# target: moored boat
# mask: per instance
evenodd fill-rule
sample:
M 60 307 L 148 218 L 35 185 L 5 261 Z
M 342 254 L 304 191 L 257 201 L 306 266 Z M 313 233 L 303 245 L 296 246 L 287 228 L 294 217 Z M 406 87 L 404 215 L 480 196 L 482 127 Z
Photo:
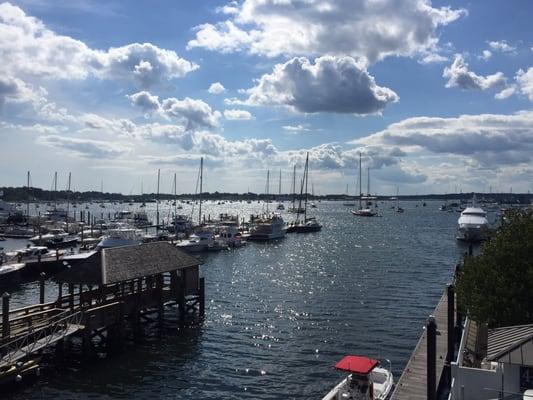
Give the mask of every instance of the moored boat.
M 350 373 L 349 375 L 331 390 L 322 400 L 346 400 L 350 399 L 357 400 L 385 400 L 389 395 L 394 385 L 393 381 L 393 377 L 389 364 L 389 369 L 381 367 L 379 361 L 365 357 L 352 355 L 346 356 L 335 365 L 336 370 Z
M 489 231 L 489 223 L 487 217 L 487 213 L 482 209 L 478 207 L 469 207 L 462 211 L 458 223 L 459 226 L 457 240 L 472 242 L 479 242 L 487 239 Z

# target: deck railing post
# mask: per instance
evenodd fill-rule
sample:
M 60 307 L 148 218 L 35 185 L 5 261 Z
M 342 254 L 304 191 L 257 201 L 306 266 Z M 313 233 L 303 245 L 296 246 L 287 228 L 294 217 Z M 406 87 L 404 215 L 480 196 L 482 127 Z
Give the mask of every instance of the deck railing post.
M 46 274 L 43 272 L 40 273 L 39 286 L 40 289 L 39 294 L 40 304 L 44 304 L 45 300 L 45 280 Z
M 436 335 L 437 327 L 434 315 L 430 315 L 427 321 L 426 327 L 427 343 L 427 369 L 426 373 L 427 379 L 427 400 L 436 400 Z
M 9 337 L 10 335 L 9 312 L 9 307 L 10 297 L 9 293 L 5 292 L 2 296 L 2 337 L 5 339 Z
M 59 307 L 62 308 L 62 294 L 63 284 L 62 282 L 58 282 L 58 298 L 57 302 Z

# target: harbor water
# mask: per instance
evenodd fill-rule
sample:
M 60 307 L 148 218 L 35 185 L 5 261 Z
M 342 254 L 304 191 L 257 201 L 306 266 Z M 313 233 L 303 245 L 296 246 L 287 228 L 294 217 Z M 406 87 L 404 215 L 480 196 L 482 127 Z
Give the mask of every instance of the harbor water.
M 163 331 L 148 335 L 139 343 L 129 342 L 121 353 L 83 364 L 74 357 L 55 360 L 34 383 L 2 397 L 15 400 L 28 399 L 261 399 L 322 398 L 343 376 L 332 367 L 344 354 L 356 354 L 391 360 L 394 376 L 398 378 L 423 329 L 424 323 L 450 280 L 455 266 L 467 249 L 455 242 L 458 213 L 438 212 L 439 202 L 405 202 L 400 205 L 406 210 L 400 215 L 390 208 L 391 204 L 379 202 L 380 218 L 364 218 L 351 216 L 350 209 L 339 202 L 322 202 L 309 212 L 323 224 L 322 232 L 306 234 L 291 234 L 282 240 L 264 243 L 249 243 L 246 247 L 205 255 L 201 271 L 206 283 L 206 317 L 202 323 L 183 328 L 170 324 Z M 213 217 L 223 212 L 247 217 L 251 212 L 261 212 L 262 204 L 227 203 L 222 205 L 206 204 L 203 209 Z M 36 285 L 24 285 L 13 293 L 13 303 L 21 305 L 36 297 Z M 151 213 L 156 205 L 146 204 Z M 286 220 L 295 217 L 284 213 Z

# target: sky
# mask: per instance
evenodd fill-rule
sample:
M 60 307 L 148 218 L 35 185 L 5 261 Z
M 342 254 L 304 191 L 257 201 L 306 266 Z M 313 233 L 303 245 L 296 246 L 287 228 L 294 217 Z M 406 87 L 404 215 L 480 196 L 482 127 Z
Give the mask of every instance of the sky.
M 484 191 L 527 192 L 533 189 L 533 1 L 505 1 L 354 0 L 126 1 L 71 0 L 67 2 L 39 0 L 0 2 L 0 186 L 23 186 L 26 182 L 26 170 L 31 172 L 31 186 L 51 189 L 54 172 L 58 172 L 58 188 L 66 189 L 68 173 L 72 173 L 72 189 L 136 194 L 156 191 L 158 168 L 161 172 L 161 191 L 171 193 L 175 173 L 178 193 L 195 192 L 201 156 L 205 160 L 204 189 L 213 192 L 266 192 L 267 169 L 271 172 L 270 192 L 277 192 L 280 170 L 282 191 L 290 192 L 294 164 L 300 178 L 306 156 L 309 152 L 309 175 L 315 194 L 357 192 L 359 153 L 362 159 L 364 188 L 368 171 L 371 177 L 371 192 L 386 195 Z

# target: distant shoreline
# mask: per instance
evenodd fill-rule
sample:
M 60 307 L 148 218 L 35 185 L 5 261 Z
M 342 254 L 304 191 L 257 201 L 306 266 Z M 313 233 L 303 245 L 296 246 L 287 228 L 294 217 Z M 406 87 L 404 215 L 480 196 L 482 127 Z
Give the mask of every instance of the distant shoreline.
M 15 187 L 0 187 L 1 199 L 8 202 L 53 202 L 61 201 L 84 202 L 94 201 L 155 202 L 158 195 L 154 193 L 148 193 L 141 195 L 125 195 L 121 193 L 114 193 L 91 191 L 80 192 L 76 191 L 70 192 L 63 190 L 56 192 L 39 188 Z M 401 195 L 397 197 L 402 200 L 417 200 L 421 201 L 430 200 L 470 200 L 475 196 L 480 201 L 510 204 L 530 204 L 533 200 L 533 194 L 527 193 L 493 193 L 472 192 L 468 193 L 429 194 L 413 195 Z M 292 201 L 294 194 L 289 194 L 275 195 L 277 194 L 237 193 L 211 192 L 203 192 L 201 196 L 203 200 L 253 200 Z M 326 194 L 324 195 L 308 195 L 309 200 L 349 201 L 359 200 L 359 196 L 351 196 L 343 194 Z M 186 199 L 196 199 L 200 197 L 197 193 L 176 194 L 160 193 L 159 200 Z M 378 201 L 390 200 L 396 196 L 372 195 Z M 300 195 L 296 195 L 297 200 Z

